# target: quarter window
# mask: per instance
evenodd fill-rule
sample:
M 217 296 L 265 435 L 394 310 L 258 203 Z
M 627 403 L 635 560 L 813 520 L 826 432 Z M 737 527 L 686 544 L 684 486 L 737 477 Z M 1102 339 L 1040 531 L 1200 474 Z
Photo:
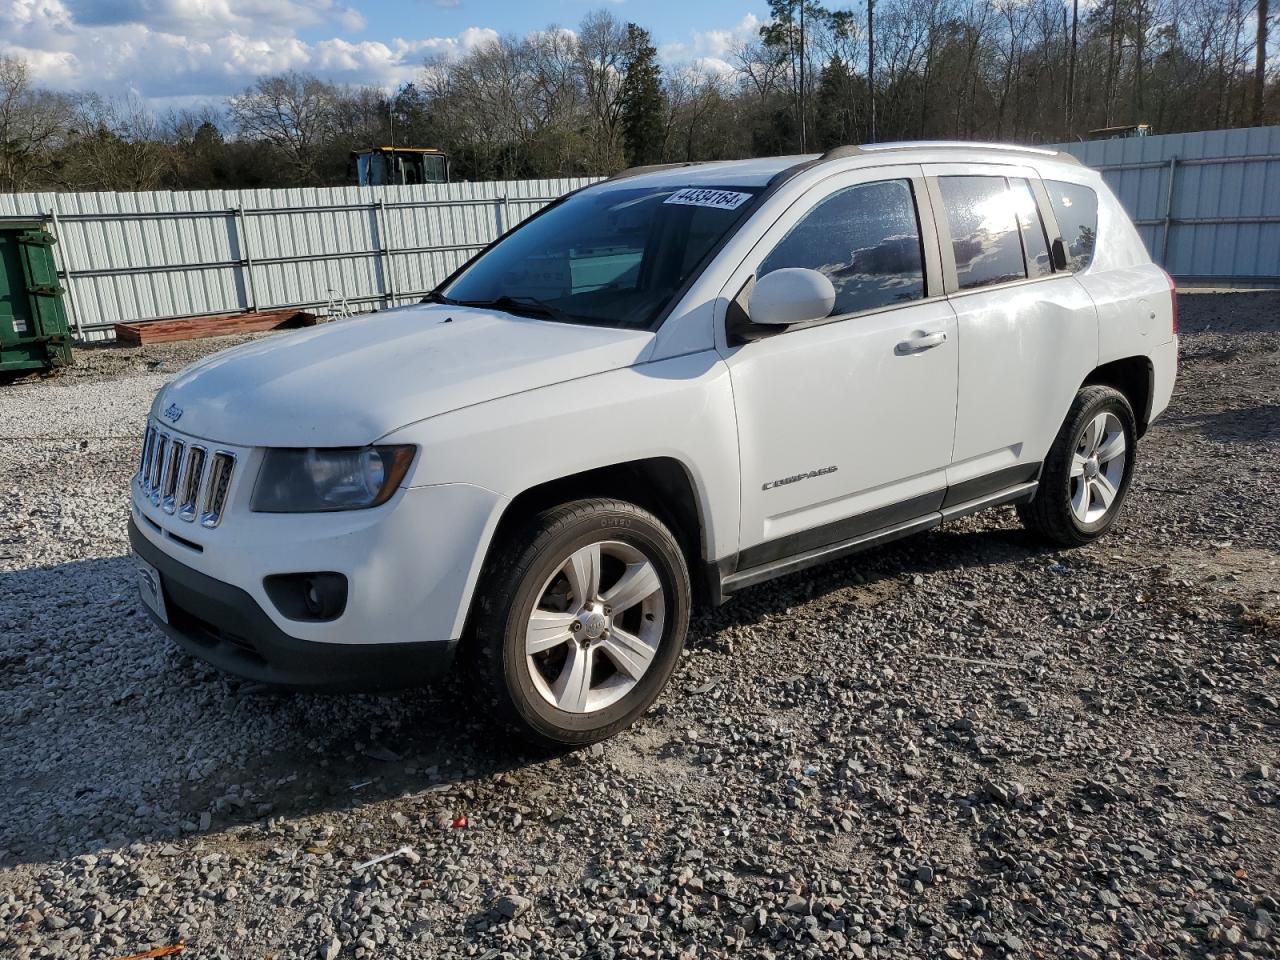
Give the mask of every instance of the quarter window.
M 799 267 L 820 271 L 830 279 L 837 295 L 831 316 L 841 316 L 919 299 L 925 296 L 924 268 L 919 225 L 909 180 L 887 180 L 847 187 L 825 198 L 796 223 L 761 264 L 757 274 L 761 277 L 777 269 Z
M 1058 181 L 1046 180 L 1045 184 L 1067 253 L 1068 268 L 1074 272 L 1084 271 L 1090 264 L 1095 250 L 1097 228 L 1097 194 L 1091 189 L 1081 185 Z
M 1017 199 L 1003 177 L 977 176 L 948 176 L 938 180 L 948 219 L 959 289 L 971 289 L 1026 278 L 1017 212 Z

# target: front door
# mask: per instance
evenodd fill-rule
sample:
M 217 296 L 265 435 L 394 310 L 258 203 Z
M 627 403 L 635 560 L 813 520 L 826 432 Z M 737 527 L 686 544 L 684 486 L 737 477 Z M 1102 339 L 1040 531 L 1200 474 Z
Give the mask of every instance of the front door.
M 836 174 L 811 189 L 778 220 L 731 279 L 724 296 L 731 298 L 750 280 L 787 266 L 817 269 L 831 279 L 837 295 L 831 315 L 747 344 L 726 344 L 724 357 L 731 373 L 740 442 L 742 493 L 739 569 L 746 569 L 849 539 L 931 513 L 941 505 L 954 434 L 957 375 L 956 319 L 942 291 L 939 253 L 930 205 L 920 166 L 908 165 Z

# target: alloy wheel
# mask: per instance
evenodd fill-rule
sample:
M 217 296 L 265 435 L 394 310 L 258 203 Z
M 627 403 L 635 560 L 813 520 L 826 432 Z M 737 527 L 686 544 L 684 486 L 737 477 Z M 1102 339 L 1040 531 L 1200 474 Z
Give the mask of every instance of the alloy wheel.
M 1082 433 L 1072 458 L 1069 485 L 1070 504 L 1074 515 L 1081 524 L 1092 524 L 1102 519 L 1116 500 L 1123 480 L 1127 457 L 1127 439 L 1120 419 L 1112 412 L 1102 411 L 1093 418 Z
M 617 702 L 634 688 L 652 664 L 662 638 L 666 606 L 663 585 L 656 567 L 638 548 L 622 541 L 608 540 L 581 546 L 563 561 L 542 586 L 528 622 L 525 639 L 526 660 L 535 688 L 548 703 L 563 711 L 580 714 L 601 710 Z

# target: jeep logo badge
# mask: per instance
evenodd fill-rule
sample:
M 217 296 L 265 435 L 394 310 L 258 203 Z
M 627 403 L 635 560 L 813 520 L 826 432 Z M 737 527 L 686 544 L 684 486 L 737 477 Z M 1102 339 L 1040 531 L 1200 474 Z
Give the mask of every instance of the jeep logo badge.
M 176 424 L 184 413 L 183 409 L 172 402 L 163 412 L 163 416 L 171 422 Z

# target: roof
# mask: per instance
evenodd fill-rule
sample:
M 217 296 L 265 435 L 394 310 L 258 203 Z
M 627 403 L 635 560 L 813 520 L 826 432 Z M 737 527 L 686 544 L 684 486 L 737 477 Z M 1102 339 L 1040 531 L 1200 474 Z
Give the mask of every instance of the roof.
M 839 160 L 877 160 L 886 154 L 905 154 L 893 159 L 905 162 L 945 162 L 949 160 L 987 159 L 996 154 L 1014 154 L 1008 159 L 1050 159 L 1076 165 L 1080 162 L 1069 154 L 1047 148 L 998 143 L 955 141 L 904 141 L 832 148 L 825 153 L 741 160 L 668 164 L 629 168 L 611 178 L 609 182 L 643 176 L 646 183 L 656 186 L 728 186 L 765 187 L 783 174 L 792 174 L 824 162 Z M 924 154 L 919 157 L 905 156 L 912 153 Z
M 619 180 L 644 175 L 646 184 L 659 185 L 692 186 L 706 185 L 766 186 L 774 176 L 799 164 L 818 159 L 818 154 L 725 161 L 715 161 L 658 165 L 626 169 L 610 180 Z
M 425 154 L 441 154 L 445 152 L 438 148 L 411 147 L 403 146 L 374 146 L 355 150 L 350 151 L 355 154 L 374 152 L 378 151 L 391 152 L 422 153 Z

